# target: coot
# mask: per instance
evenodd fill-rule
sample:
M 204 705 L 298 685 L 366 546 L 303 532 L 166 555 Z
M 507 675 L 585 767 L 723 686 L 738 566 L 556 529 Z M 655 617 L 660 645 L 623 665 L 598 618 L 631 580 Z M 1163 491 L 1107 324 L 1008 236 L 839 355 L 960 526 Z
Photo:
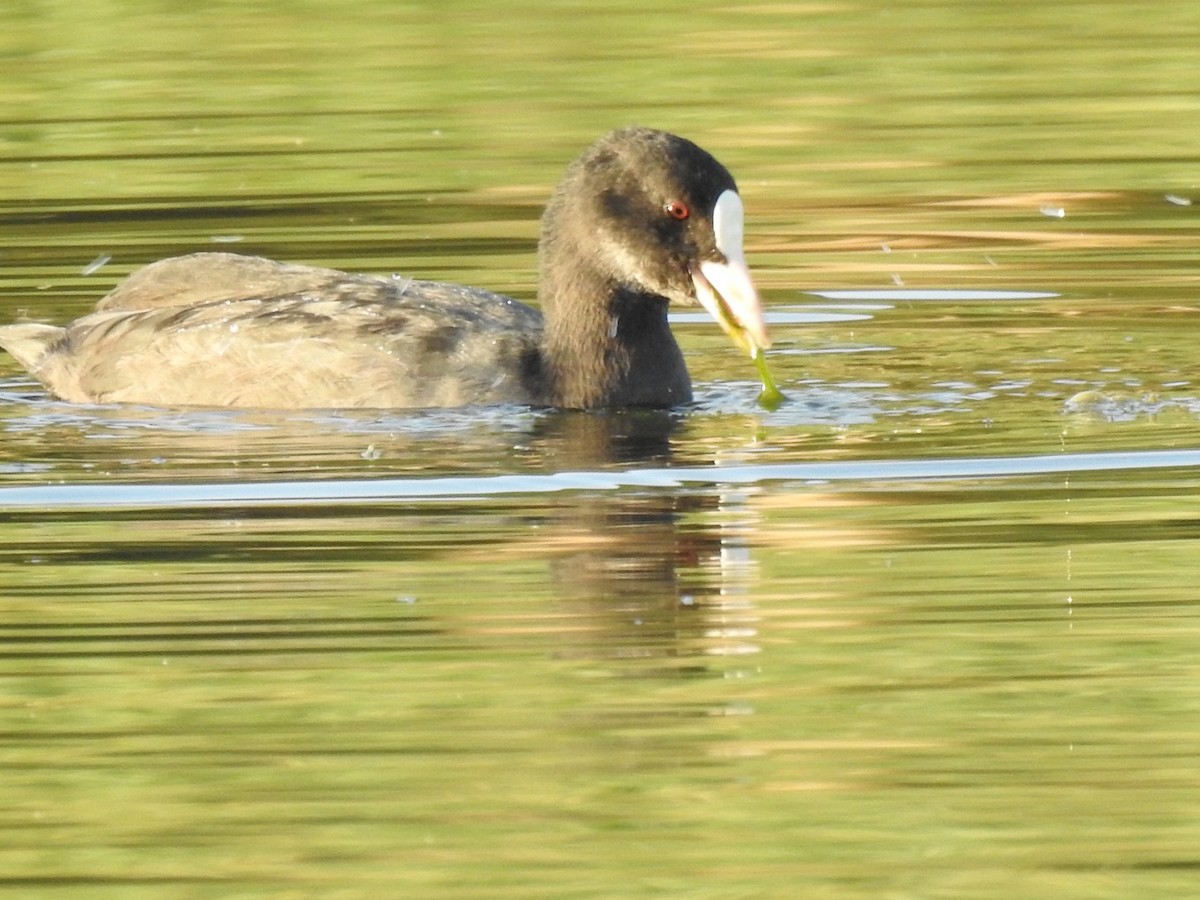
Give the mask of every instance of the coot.
M 0 344 L 54 394 L 67 401 L 276 408 L 393 408 L 512 403 L 569 408 L 676 406 L 691 401 L 691 383 L 681 352 L 667 324 L 668 303 L 702 304 L 736 343 L 753 355 L 770 342 L 742 249 L 743 207 L 732 175 L 708 153 L 687 139 L 647 128 L 624 128 L 602 137 L 569 166 L 543 214 L 539 249 L 539 311 L 512 299 L 477 288 L 398 277 L 375 277 L 211 251 L 163 260 L 137 270 L 98 303 L 97 310 L 63 327 L 22 323 L 0 328 Z

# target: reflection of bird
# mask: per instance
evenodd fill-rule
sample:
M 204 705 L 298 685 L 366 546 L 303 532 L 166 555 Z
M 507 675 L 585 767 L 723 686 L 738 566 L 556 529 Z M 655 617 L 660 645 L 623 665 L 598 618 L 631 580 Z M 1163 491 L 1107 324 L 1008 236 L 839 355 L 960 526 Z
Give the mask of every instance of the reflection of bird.
M 100 301 L 97 311 L 62 327 L 25 323 L 0 328 L 0 343 L 56 396 L 69 401 L 253 407 L 418 407 L 510 402 L 577 408 L 631 406 L 669 407 L 691 400 L 690 378 L 667 321 L 667 303 L 702 303 L 736 342 L 752 353 L 769 343 L 761 309 L 742 254 L 742 205 L 732 176 L 710 154 L 683 138 L 645 128 L 614 131 L 591 146 L 569 167 L 544 212 L 539 250 L 541 311 L 481 289 L 402 278 L 380 278 L 221 253 L 202 253 L 160 261 L 138 270 Z

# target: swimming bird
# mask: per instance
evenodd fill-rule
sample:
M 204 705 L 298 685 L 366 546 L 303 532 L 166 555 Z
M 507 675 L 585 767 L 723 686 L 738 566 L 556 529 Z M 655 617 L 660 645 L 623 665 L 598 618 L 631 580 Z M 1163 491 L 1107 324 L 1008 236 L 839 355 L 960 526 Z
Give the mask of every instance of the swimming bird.
M 770 342 L 760 303 L 743 254 L 743 204 L 732 176 L 714 157 L 689 140 L 658 130 L 633 127 L 614 130 L 591 145 L 566 169 L 541 218 L 538 309 L 484 289 L 399 277 L 369 276 L 227 253 L 204 252 L 157 261 L 132 273 L 99 302 L 96 309 L 63 327 L 26 322 L 0 328 L 0 344 L 56 397 L 69 402 L 265 408 L 406 408 L 511 403 L 564 408 L 673 407 L 692 401 L 692 387 L 682 353 L 668 325 L 668 304 L 701 304 L 739 346 L 754 356 Z

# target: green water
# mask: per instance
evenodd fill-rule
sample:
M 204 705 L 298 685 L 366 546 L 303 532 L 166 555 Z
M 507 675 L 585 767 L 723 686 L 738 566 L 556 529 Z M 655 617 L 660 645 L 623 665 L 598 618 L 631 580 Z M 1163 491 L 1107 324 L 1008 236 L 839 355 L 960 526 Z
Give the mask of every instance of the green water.
M 671 414 L 576 415 L 518 409 L 336 414 L 74 407 L 54 401 L 0 356 L 0 895 L 62 897 L 566 897 L 1063 898 L 1194 897 L 1200 877 L 1200 466 L 1200 400 L 1194 382 L 1200 192 L 1200 7 L 1186 2 L 625 4 L 32 2 L 0 7 L 0 318 L 60 321 L 82 312 L 127 271 L 161 256 L 217 248 L 356 270 L 456 280 L 533 298 L 538 211 L 567 160 L 607 128 L 636 121 L 685 133 L 732 168 L 747 202 L 747 256 L 771 310 L 771 370 L 789 402 L 762 410 L 755 368 L 702 316 L 681 310 L 674 324 L 696 383 L 697 406 Z M 1112 453 L 1160 451 L 1155 468 Z M 1023 475 L 994 461 L 1029 456 Z

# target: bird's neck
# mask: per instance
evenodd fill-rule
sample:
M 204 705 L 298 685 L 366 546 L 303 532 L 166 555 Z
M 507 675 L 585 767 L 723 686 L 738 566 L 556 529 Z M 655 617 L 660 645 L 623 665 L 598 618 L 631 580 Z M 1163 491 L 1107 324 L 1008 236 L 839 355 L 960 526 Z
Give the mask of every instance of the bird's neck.
M 538 296 L 546 319 L 543 347 L 547 392 L 553 405 L 569 408 L 633 406 L 668 407 L 691 401 L 690 379 L 680 350 L 668 326 L 666 298 L 636 293 L 593 270 L 574 268 L 567 277 L 555 278 L 556 267 L 543 265 L 543 279 Z

